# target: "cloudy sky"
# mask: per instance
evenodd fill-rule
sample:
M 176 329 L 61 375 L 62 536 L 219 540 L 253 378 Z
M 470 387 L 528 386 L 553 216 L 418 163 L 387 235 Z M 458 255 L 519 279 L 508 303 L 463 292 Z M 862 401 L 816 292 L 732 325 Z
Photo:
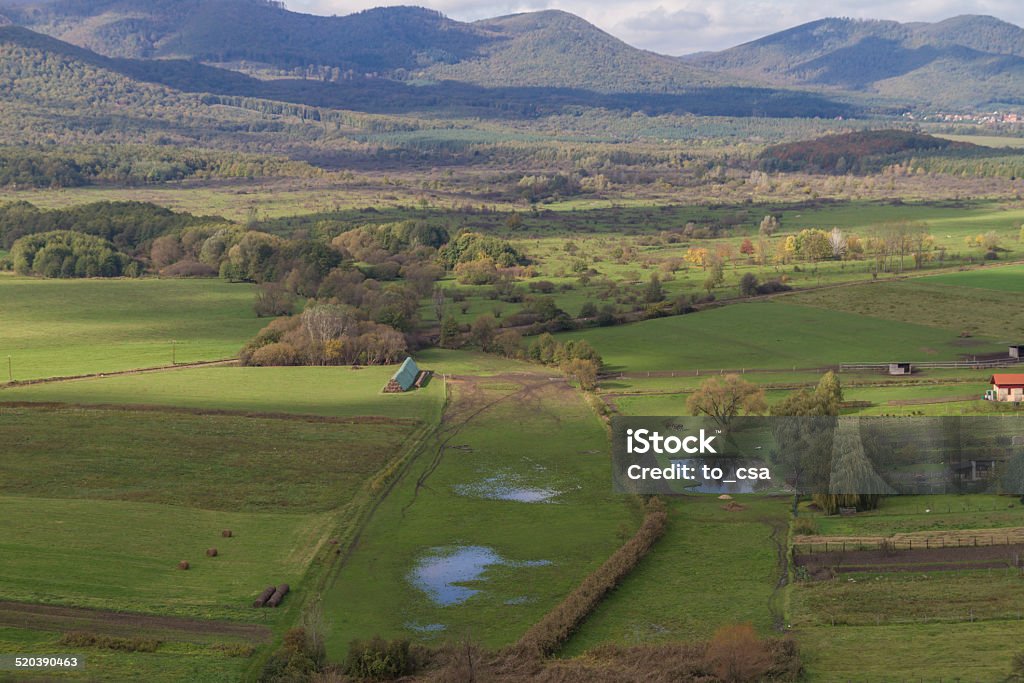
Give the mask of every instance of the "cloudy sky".
M 1024 26 L 1024 4 L 1017 0 L 907 0 L 895 3 L 890 0 L 702 0 L 302 0 L 286 0 L 287 6 L 295 11 L 323 14 L 346 14 L 371 7 L 395 4 L 428 6 L 458 20 L 467 21 L 519 12 L 547 9 L 561 9 L 579 15 L 608 32 L 635 46 L 674 55 L 698 51 L 723 49 L 788 27 L 827 16 L 893 19 L 901 21 L 935 21 L 961 14 L 988 14 Z

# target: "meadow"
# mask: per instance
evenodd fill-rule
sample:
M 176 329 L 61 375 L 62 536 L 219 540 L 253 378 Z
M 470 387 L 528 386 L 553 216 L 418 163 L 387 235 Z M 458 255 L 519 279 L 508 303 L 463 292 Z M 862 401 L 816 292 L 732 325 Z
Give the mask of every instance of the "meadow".
M 436 421 L 443 397 L 443 381 L 431 382 L 421 390 L 408 394 L 386 394 L 381 391 L 395 371 L 395 366 L 369 366 L 357 369 L 350 367 L 215 367 L 183 368 L 170 371 L 91 378 L 73 381 L 8 387 L 0 393 L 0 406 L 5 402 L 51 402 L 73 404 L 145 405 L 184 408 L 200 411 L 222 411 L 291 414 L 337 418 L 377 416 L 412 421 Z
M 773 596 L 780 577 L 785 571 L 779 562 L 787 540 L 788 499 L 741 495 L 742 510 L 723 510 L 723 502 L 711 494 L 674 498 L 669 505 L 669 529 L 654 549 L 606 600 L 593 612 L 563 650 L 562 656 L 581 655 L 593 647 L 611 643 L 628 644 L 707 639 L 722 625 L 751 621 L 762 634 L 769 635 L 781 613 L 781 603 L 774 605 Z
M 1024 337 L 1024 315 L 1014 290 L 1014 278 L 1019 277 L 1020 270 L 1011 270 L 1005 274 L 1000 272 L 980 271 L 988 276 L 983 282 L 1000 282 L 1005 289 L 993 287 L 973 287 L 966 283 L 977 282 L 977 276 L 958 286 L 956 280 L 961 274 L 951 275 L 933 285 L 931 277 L 899 282 L 882 282 L 870 285 L 800 293 L 787 297 L 788 302 L 818 307 L 834 312 L 845 312 L 892 322 L 897 325 L 909 323 L 948 330 L 964 336 L 957 342 L 965 355 L 983 354 L 994 351 L 1005 353 L 1007 343 L 1019 343 L 1018 338 Z M 940 360 L 945 357 L 940 349 L 933 354 L 906 356 L 910 360 Z M 990 340 L 1000 342 L 995 349 Z
M 252 285 L 234 284 L 219 280 L 143 279 L 50 280 L 0 275 L 3 323 L 0 327 L 0 358 L 5 366 L 9 355 L 15 380 L 109 372 L 166 365 L 231 358 L 268 321 L 258 319 L 252 309 L 256 291 Z M 8 380 L 6 366 L 0 376 Z
M 320 512 L 341 506 L 376 472 L 388 462 L 413 433 L 417 423 L 382 424 L 374 422 L 353 424 L 140 410 L 61 408 L 2 408 L 5 456 L 0 463 L 3 476 L 0 492 L 25 496 L 141 501 L 215 510 Z M 57 422 L 59 430 L 49 428 Z
M 283 611 L 255 611 L 250 604 L 264 587 L 287 582 L 299 588 L 310 563 L 331 529 L 330 514 L 254 513 L 192 509 L 178 505 L 90 499 L 70 500 L 0 494 L 0 511 L 10 527 L 0 542 L 0 569 L 4 576 L 3 600 L 220 620 L 241 620 L 277 625 L 286 616 Z M 217 547 L 218 557 L 205 557 L 206 549 Z M 187 572 L 176 567 L 183 560 L 191 565 Z M 220 536 L 223 529 L 232 530 L 231 539 Z
M 966 353 L 996 352 L 1000 347 L 985 338 L 974 339 L 967 349 L 953 333 L 910 322 L 899 322 L 843 311 L 841 305 L 818 308 L 787 303 L 808 300 L 789 297 L 786 304 L 777 301 L 738 304 L 687 315 L 651 320 L 629 325 L 568 333 L 560 336 L 566 339 L 586 339 L 600 354 L 612 371 L 637 372 L 681 370 L 705 370 L 757 368 L 780 369 L 804 369 L 859 362 L 888 362 L 896 360 L 956 360 Z M 860 293 L 876 286 L 829 289 L 821 297 L 839 297 L 849 290 L 859 301 L 872 302 L 874 297 Z M 640 344 L 639 340 L 657 340 L 658 344 Z

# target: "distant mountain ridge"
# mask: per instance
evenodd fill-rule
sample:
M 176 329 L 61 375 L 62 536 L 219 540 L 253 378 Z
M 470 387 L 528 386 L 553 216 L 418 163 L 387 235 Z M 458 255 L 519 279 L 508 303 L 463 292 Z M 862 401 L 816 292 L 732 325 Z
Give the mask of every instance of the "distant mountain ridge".
M 723 51 L 681 58 L 686 62 L 713 71 L 781 86 L 818 87 L 878 94 L 933 106 L 982 106 L 998 103 L 1024 103 L 1024 29 L 990 16 L 963 15 L 935 23 L 903 23 L 887 21 L 830 18 L 811 22 Z
M 636 109 L 655 112 L 689 107 L 670 98 L 696 97 L 708 90 L 718 103 L 728 100 L 732 88 L 745 99 L 733 110 L 718 105 L 712 109 L 723 114 L 832 116 L 850 113 L 827 100 L 883 106 L 887 112 L 909 109 L 975 109 L 1024 104 L 1024 29 L 992 17 L 964 15 L 935 23 L 903 23 L 879 20 L 820 19 L 723 51 L 675 58 L 637 49 L 568 12 L 550 10 L 512 15 L 469 23 L 452 20 L 433 10 L 403 6 L 372 9 L 345 16 L 318 16 L 289 11 L 277 0 L 0 0 L 0 19 L 111 58 L 135 61 L 112 65 L 137 77 L 192 91 L 277 98 L 323 106 L 344 106 L 345 96 L 326 83 L 343 83 L 356 97 L 352 107 L 383 111 L 373 100 L 377 90 L 382 101 L 445 102 L 452 87 L 461 87 L 461 99 L 479 107 L 498 90 L 548 89 L 537 93 L 537 104 L 583 102 L 604 107 L 602 97 L 644 96 Z M 807 99 L 807 112 L 793 111 L 800 97 L 793 89 L 820 93 Z M 530 96 L 515 94 L 512 109 L 530 109 Z M 403 84 L 434 87 L 415 93 Z M 243 79 L 242 74 L 259 76 L 259 82 Z M 158 63 L 178 59 L 173 68 Z
M 650 92 L 679 92 L 688 87 L 722 82 L 716 75 L 671 58 L 633 48 L 575 16 L 560 11 L 541 12 L 470 23 L 454 21 L 433 10 L 416 7 L 392 7 L 372 9 L 337 18 L 295 13 L 270 0 L 61 0 L 8 7 L 0 0 L 0 11 L 18 24 L 109 57 L 140 58 L 185 58 L 211 63 L 245 62 L 285 70 L 315 68 L 319 76 L 335 80 L 369 74 L 400 78 L 447 78 L 496 86 L 533 86 L 585 88 L 606 92 L 638 92 L 649 83 L 656 85 Z

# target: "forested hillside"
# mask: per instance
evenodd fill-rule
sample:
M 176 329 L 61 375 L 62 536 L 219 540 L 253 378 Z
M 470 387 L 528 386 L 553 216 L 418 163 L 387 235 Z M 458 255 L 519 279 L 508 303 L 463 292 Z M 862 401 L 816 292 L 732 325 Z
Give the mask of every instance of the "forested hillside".
M 980 106 L 992 103 L 1020 103 L 1024 76 L 1024 29 L 988 16 L 959 16 L 935 24 L 829 18 L 811 22 L 720 52 L 696 55 L 683 61 L 705 68 L 778 85 L 799 86 L 821 86 L 858 92 L 869 92 L 932 106 Z

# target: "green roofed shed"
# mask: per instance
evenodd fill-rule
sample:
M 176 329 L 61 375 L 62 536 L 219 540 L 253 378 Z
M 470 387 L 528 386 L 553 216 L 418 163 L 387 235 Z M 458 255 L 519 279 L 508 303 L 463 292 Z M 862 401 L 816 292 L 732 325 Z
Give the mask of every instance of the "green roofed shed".
M 390 393 L 397 393 L 407 391 L 414 386 L 420 372 L 419 368 L 411 357 L 407 357 L 392 377 L 383 391 Z

